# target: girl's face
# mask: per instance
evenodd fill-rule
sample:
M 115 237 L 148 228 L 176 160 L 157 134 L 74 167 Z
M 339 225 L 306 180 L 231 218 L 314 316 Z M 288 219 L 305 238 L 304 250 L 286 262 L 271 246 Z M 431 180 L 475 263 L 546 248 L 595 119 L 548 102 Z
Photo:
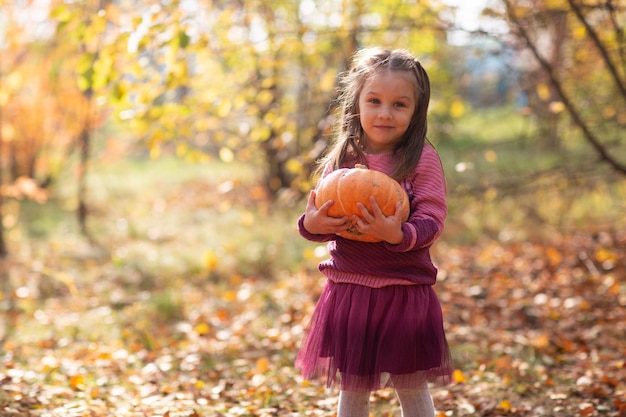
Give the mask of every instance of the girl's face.
M 408 128 L 416 108 L 415 86 L 412 74 L 402 71 L 395 71 L 385 70 L 374 74 L 365 81 L 358 99 L 360 122 L 365 133 L 366 153 L 385 153 L 393 151 Z

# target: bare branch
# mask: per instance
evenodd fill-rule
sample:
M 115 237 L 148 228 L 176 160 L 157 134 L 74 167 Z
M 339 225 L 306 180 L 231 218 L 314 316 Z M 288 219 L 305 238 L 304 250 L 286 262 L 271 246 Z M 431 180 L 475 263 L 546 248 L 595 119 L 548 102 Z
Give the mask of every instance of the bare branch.
M 594 29 L 586 19 L 582 12 L 580 7 L 576 4 L 574 0 L 567 0 L 579 20 L 585 28 L 591 39 L 596 46 L 613 78 L 615 83 L 623 98 L 626 100 L 626 85 L 620 75 L 607 50 L 600 40 L 598 35 Z
M 539 52 L 536 45 L 534 44 L 524 26 L 516 17 L 512 6 L 509 0 L 503 0 L 506 8 L 507 15 L 512 24 L 514 24 L 519 34 L 525 42 L 527 46 L 548 76 L 553 87 L 560 97 L 563 104 L 573 121 L 581 130 L 584 136 L 600 156 L 601 160 L 606 162 L 622 174 L 626 175 L 626 166 L 611 156 L 600 140 L 596 137 L 584 120 L 564 90 L 562 85 L 558 79 L 552 66 Z
M 626 65 L 626 39 L 624 29 L 622 26 L 620 26 L 618 15 L 620 6 L 615 6 L 612 0 L 607 0 L 606 7 L 609 11 L 609 15 L 612 23 L 615 30 L 615 36 L 619 43 L 618 47 L 620 59 L 623 65 Z

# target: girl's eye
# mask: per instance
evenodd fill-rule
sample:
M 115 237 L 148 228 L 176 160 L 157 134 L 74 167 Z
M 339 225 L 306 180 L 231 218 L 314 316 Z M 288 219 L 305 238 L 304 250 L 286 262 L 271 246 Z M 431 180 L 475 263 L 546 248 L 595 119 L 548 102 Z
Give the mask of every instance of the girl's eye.
M 399 102 L 395 104 L 397 105 L 395 106 L 400 107 L 406 107 L 406 104 L 401 102 Z
M 380 102 L 380 100 L 375 98 L 373 98 L 369 100 L 371 103 L 375 104 L 379 104 Z

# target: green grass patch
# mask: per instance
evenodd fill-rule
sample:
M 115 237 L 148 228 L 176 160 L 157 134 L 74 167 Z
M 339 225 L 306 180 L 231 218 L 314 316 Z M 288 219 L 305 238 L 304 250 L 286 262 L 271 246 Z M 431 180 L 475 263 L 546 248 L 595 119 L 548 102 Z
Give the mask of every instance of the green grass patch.
M 238 274 L 274 277 L 281 271 L 293 271 L 301 268 L 305 256 L 310 256 L 306 241 L 298 238 L 295 223 L 305 205 L 286 207 L 271 202 L 260 182 L 262 175 L 257 169 L 243 164 L 225 164 L 217 161 L 191 164 L 179 158 L 166 157 L 158 160 L 131 159 L 102 163 L 95 160 L 89 173 L 88 204 L 88 227 L 93 237 L 109 255 L 113 265 L 121 269 L 134 271 L 128 279 L 141 287 L 158 287 L 163 277 L 188 276 L 223 278 Z M 50 258 L 76 249 L 84 239 L 80 236 L 75 211 L 77 205 L 74 184 L 69 183 L 59 188 L 45 205 L 29 202 L 21 205 L 19 232 L 15 234 L 20 243 L 39 253 L 47 252 Z

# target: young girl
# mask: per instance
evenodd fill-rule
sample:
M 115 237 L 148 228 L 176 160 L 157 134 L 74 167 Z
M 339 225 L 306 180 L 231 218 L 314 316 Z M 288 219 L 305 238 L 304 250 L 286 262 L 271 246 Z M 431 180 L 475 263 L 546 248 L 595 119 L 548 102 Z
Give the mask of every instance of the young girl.
M 320 165 L 322 177 L 337 169 L 362 164 L 385 173 L 399 181 L 410 198 L 410 217 L 405 223 L 400 217 L 399 203 L 393 216 L 385 216 L 372 198 L 370 211 L 360 204 L 362 215 L 353 219 L 359 231 L 383 239 L 378 243 L 368 243 L 346 239 L 335 235 L 347 229 L 348 219 L 328 217 L 329 201 L 317 209 L 315 205 L 315 190 L 310 193 L 305 212 L 298 221 L 299 232 L 306 239 L 317 242 L 328 242 L 330 258 L 320 263 L 319 270 L 328 278 L 315 309 L 296 361 L 304 377 L 325 376 L 328 388 L 337 380 L 340 385 L 338 417 L 368 417 L 370 392 L 389 386 L 395 389 L 404 417 L 433 417 L 434 409 L 427 382 L 448 382 L 451 374 L 451 360 L 444 332 L 441 307 L 433 288 L 437 271 L 430 258 L 429 248 L 442 232 L 447 211 L 445 181 L 439 156 L 426 138 L 430 83 L 427 74 L 419 62 L 405 50 L 362 49 L 355 55 L 351 67 L 342 77 L 341 116 L 338 122 L 336 142 Z

